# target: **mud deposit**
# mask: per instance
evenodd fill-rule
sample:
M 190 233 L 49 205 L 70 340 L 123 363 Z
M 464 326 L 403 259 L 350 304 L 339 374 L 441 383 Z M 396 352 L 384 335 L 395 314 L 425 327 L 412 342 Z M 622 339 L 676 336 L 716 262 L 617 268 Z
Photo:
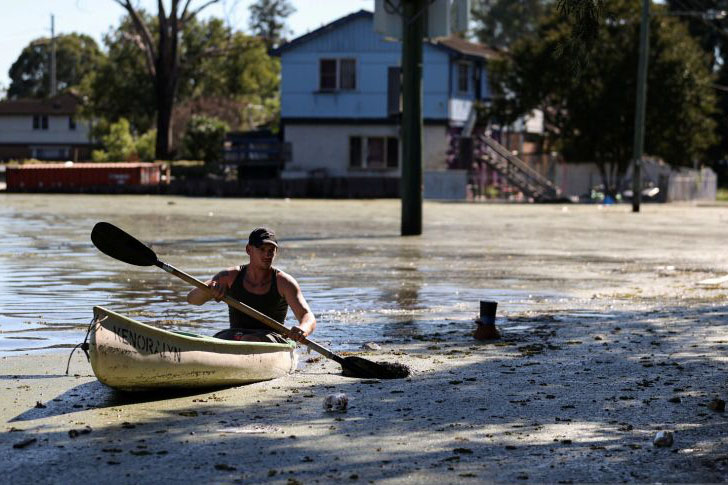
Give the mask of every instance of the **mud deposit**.
M 625 206 L 533 206 L 426 203 L 424 236 L 399 238 L 399 201 L 306 201 L 220 200 L 150 197 L 0 196 L 0 222 L 6 235 L 0 244 L 0 338 L 2 342 L 0 463 L 9 483 L 75 483 L 92 480 L 120 483 L 442 483 L 725 482 L 728 478 L 728 423 L 725 415 L 728 312 L 726 283 L 700 283 L 728 275 L 728 253 L 724 250 L 728 216 L 726 208 L 646 204 L 638 215 Z M 63 374 L 68 353 L 40 348 L 79 342 L 93 304 L 101 304 L 149 323 L 210 333 L 224 324 L 224 307 L 190 308 L 183 303 L 187 287 L 158 270 L 127 267 L 95 252 L 87 238 L 91 227 L 98 220 L 113 222 L 146 242 L 165 260 L 201 278 L 241 260 L 241 246 L 251 227 L 265 223 L 277 228 L 284 248 L 278 265 L 297 277 L 321 323 L 313 337 L 343 355 L 408 366 L 413 374 L 404 380 L 354 379 L 342 376 L 340 365 L 302 350 L 300 370 L 284 379 L 202 393 L 123 394 L 99 385 L 81 353 L 72 357 L 70 377 Z M 496 323 L 504 336 L 489 342 L 472 338 L 480 299 L 499 301 Z M 346 393 L 349 405 L 339 413 L 324 408 L 327 395 Z M 660 431 L 672 432 L 672 445 L 658 447 L 653 441 Z

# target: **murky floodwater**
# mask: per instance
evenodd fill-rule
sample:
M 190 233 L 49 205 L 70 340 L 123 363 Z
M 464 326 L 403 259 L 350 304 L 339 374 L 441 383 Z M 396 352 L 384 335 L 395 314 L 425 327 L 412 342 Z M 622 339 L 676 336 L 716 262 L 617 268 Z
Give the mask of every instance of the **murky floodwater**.
M 0 205 L 0 354 L 55 348 L 65 349 L 81 341 L 94 305 L 104 306 L 138 320 L 171 329 L 210 334 L 227 326 L 227 310 L 223 304 L 209 303 L 198 308 L 184 302 L 189 285 L 155 267 L 133 267 L 103 255 L 90 243 L 89 235 L 94 223 L 104 220 L 117 225 L 154 248 L 160 259 L 203 280 L 223 268 L 245 262 L 244 245 L 251 227 L 270 224 L 278 233 L 283 248 L 275 265 L 296 276 L 320 324 L 313 338 L 338 350 L 357 349 L 362 343 L 412 337 L 417 335 L 452 331 L 454 322 L 469 322 L 478 313 L 478 300 L 492 299 L 512 311 L 529 308 L 536 302 L 555 297 L 555 291 L 537 291 L 492 270 L 502 254 L 489 254 L 477 241 L 464 244 L 461 224 L 471 222 L 467 213 L 458 221 L 445 217 L 427 228 L 425 237 L 399 238 L 399 202 L 393 201 L 305 201 L 226 199 L 203 199 L 137 196 L 1 195 Z M 288 326 L 295 321 L 289 311 Z

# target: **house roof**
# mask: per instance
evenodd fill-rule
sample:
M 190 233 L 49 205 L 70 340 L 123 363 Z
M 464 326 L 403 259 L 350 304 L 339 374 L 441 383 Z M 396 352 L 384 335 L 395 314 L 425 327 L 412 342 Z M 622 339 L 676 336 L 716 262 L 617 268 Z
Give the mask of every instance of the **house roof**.
M 32 99 L 28 98 L 13 100 L 8 100 L 0 102 L 0 115 L 75 115 L 81 100 L 76 96 L 70 93 L 63 93 L 52 98 L 40 99 Z
M 493 49 L 480 44 L 473 43 L 456 36 L 433 40 L 425 40 L 428 44 L 465 56 L 486 59 L 492 59 L 498 57 L 499 53 Z M 270 51 L 271 55 L 279 56 L 284 52 L 292 49 L 315 38 L 337 29 L 346 24 L 360 18 L 373 18 L 373 13 L 366 10 L 360 10 L 336 20 L 317 29 L 294 39 Z
M 270 51 L 271 55 L 279 56 L 285 51 L 287 51 L 313 39 L 332 31 L 354 20 L 361 18 L 373 18 L 373 13 L 372 13 L 363 9 L 338 19 L 315 30 L 289 41 Z
M 455 52 L 465 56 L 481 58 L 488 60 L 498 58 L 501 54 L 492 48 L 479 44 L 468 41 L 457 36 L 452 36 L 436 40 L 431 42 L 433 44 Z

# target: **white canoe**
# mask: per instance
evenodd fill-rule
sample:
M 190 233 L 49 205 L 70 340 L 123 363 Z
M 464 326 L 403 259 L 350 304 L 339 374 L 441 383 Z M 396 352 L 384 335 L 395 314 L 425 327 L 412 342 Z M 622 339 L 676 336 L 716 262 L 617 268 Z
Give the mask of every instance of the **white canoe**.
M 101 307 L 94 307 L 94 317 L 89 336 L 90 365 L 99 381 L 113 388 L 124 390 L 149 390 L 166 388 L 224 387 L 268 380 L 283 376 L 293 371 L 296 366 L 295 343 L 279 343 L 232 341 L 183 332 L 171 332 L 138 322 Z

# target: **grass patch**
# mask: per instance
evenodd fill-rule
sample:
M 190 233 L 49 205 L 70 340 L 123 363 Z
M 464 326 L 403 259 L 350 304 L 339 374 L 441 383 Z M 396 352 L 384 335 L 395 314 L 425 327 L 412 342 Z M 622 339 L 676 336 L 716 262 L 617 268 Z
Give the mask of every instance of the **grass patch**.
M 728 188 L 720 188 L 717 190 L 716 199 L 718 201 L 728 201 Z

